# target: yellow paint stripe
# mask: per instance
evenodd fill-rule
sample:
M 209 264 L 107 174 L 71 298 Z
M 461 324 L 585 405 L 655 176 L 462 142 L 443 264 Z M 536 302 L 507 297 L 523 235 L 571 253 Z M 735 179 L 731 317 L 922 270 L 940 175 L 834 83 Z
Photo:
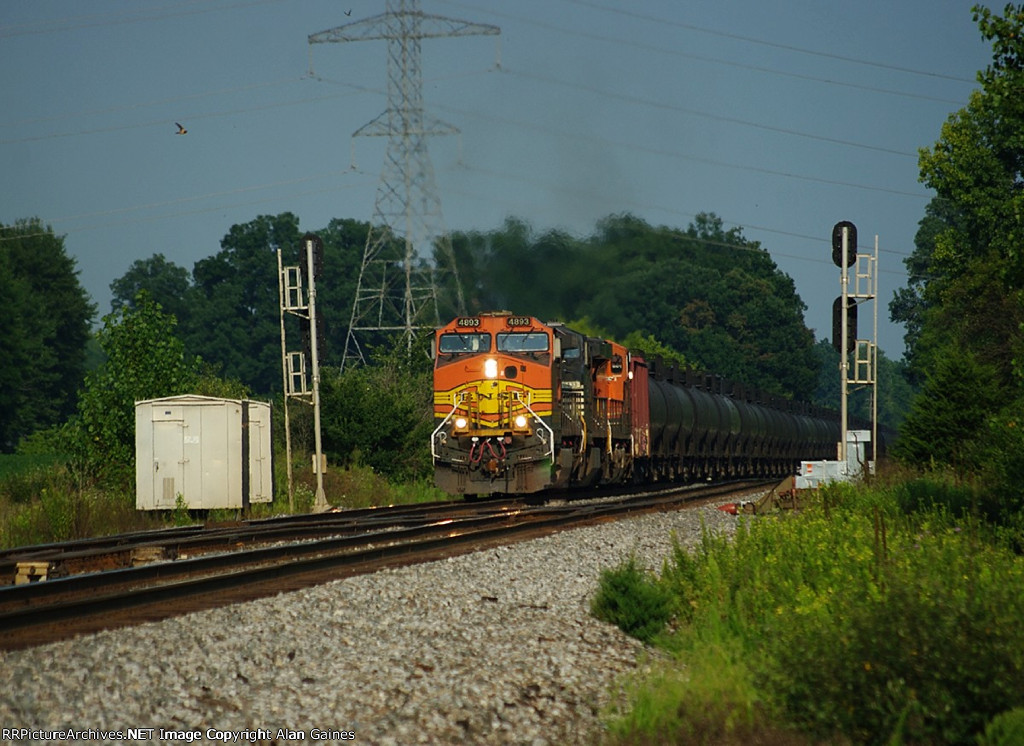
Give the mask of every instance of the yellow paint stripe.
M 476 415 L 483 420 L 496 420 L 499 416 L 499 404 L 509 401 L 498 397 L 512 391 L 521 393 L 526 404 L 539 415 L 550 415 L 552 411 L 552 389 L 537 389 L 504 380 L 485 379 L 467 382 L 450 390 L 434 392 L 434 409 L 436 418 L 444 418 L 449 414 L 455 402 L 465 403 L 460 399 L 464 392 L 468 394 L 466 403 L 473 403 Z M 480 389 L 486 389 L 482 395 Z

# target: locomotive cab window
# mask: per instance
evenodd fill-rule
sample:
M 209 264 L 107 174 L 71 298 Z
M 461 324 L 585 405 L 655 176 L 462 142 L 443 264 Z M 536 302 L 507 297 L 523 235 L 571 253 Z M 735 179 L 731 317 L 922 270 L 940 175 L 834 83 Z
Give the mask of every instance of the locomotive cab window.
M 546 352 L 549 348 L 549 340 L 547 334 L 542 332 L 511 332 L 511 333 L 497 333 L 497 350 L 503 352 Z
M 489 333 L 449 333 L 441 335 L 439 342 L 439 354 L 470 354 L 491 352 L 491 338 Z

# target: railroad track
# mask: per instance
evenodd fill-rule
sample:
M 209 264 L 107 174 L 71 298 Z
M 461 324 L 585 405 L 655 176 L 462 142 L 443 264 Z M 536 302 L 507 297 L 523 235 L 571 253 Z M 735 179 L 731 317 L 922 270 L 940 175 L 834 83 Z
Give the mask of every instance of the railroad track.
M 183 559 L 213 552 L 235 551 L 241 548 L 276 542 L 310 540 L 318 538 L 418 525 L 432 521 L 482 515 L 517 509 L 522 503 L 515 500 L 492 500 L 477 504 L 443 502 L 356 509 L 316 514 L 305 514 L 204 525 L 200 524 L 129 533 L 49 544 L 0 550 L 0 586 L 16 584 L 18 574 L 31 564 L 37 567 L 41 579 L 55 579 L 78 574 L 127 568 L 155 561 Z
M 130 540 L 118 536 L 86 547 L 81 543 L 35 548 L 35 556 L 73 563 L 83 553 L 123 555 L 125 550 L 142 546 L 173 546 L 174 560 L 66 576 L 39 582 L 0 587 L 0 649 L 20 648 L 108 628 L 125 626 L 272 595 L 393 566 L 429 561 L 550 534 L 560 530 L 735 496 L 765 487 L 772 483 L 748 482 L 663 490 L 599 501 L 530 505 L 520 500 L 438 504 L 290 517 L 203 530 L 145 532 Z M 211 553 L 182 557 L 201 550 Z

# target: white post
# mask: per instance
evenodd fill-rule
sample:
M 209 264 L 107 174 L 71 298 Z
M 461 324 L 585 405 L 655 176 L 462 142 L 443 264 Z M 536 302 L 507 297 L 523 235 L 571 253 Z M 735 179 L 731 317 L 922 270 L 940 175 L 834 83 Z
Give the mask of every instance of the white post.
M 321 430 L 319 386 L 320 380 L 316 308 L 316 287 L 314 273 L 314 245 L 313 240 L 306 240 L 306 255 L 309 283 L 309 309 L 310 343 L 312 374 L 312 390 L 314 417 L 315 457 L 317 484 L 314 507 L 314 512 L 324 512 L 330 507 L 326 499 L 323 483 L 323 462 Z
M 286 446 L 286 458 L 287 486 L 289 513 L 294 512 L 294 498 L 292 456 L 288 399 L 289 399 L 289 386 L 284 314 L 286 305 L 285 300 L 285 284 L 281 252 L 278 248 L 277 254 L 279 289 L 280 323 L 283 385 L 283 410 Z
M 879 239 L 876 233 L 875 244 L 874 280 L 872 288 L 875 295 L 874 302 L 873 334 L 874 342 L 872 368 L 873 391 L 872 400 L 872 455 L 876 470 L 878 469 L 878 404 L 879 382 L 878 355 L 878 299 L 879 289 L 878 285 L 879 273 Z

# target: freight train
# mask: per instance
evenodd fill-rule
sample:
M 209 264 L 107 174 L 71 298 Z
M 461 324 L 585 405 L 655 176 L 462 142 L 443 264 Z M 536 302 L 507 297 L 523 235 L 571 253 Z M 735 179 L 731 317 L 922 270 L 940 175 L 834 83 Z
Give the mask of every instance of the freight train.
M 430 442 L 437 487 L 453 495 L 522 494 L 545 490 L 632 482 L 685 481 L 737 477 L 781 477 L 798 472 L 801 460 L 835 459 L 840 433 L 839 417 L 829 411 L 738 386 L 712 375 L 680 370 L 608 340 L 586 336 L 559 323 L 544 323 L 535 318 L 499 311 L 457 318 L 435 332 L 433 341 L 435 426 Z

